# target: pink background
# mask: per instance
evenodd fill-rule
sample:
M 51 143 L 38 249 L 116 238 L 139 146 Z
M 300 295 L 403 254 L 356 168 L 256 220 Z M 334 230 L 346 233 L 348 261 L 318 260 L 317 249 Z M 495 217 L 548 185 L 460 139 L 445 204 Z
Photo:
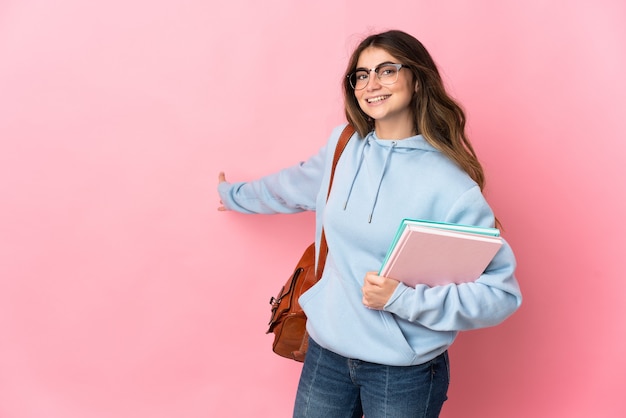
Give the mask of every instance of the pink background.
M 339 80 L 352 47 L 367 33 L 392 28 L 407 30 L 423 41 L 440 65 L 449 88 L 467 109 L 471 136 L 488 173 L 487 194 L 519 259 L 518 275 L 525 297 L 522 309 L 501 326 L 462 334 L 451 350 L 453 377 L 443 418 L 626 417 L 626 344 L 625 191 L 626 5 L 624 1 L 355 1 L 236 0 L 228 2 L 143 0 L 91 2 L 80 0 L 3 0 L 0 13 L 0 418 L 290 417 L 300 366 L 270 352 L 271 336 L 264 334 L 269 314 L 268 300 L 283 283 L 314 230 L 312 214 L 259 217 L 217 212 L 217 171 L 225 170 L 230 180 L 248 179 L 304 159 L 322 146 L 333 126 L 343 122 Z

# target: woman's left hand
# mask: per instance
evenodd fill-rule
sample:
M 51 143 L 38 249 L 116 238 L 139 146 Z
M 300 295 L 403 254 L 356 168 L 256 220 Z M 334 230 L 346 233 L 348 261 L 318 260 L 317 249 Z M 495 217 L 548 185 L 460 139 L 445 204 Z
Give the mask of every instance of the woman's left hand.
M 226 182 L 225 173 L 223 172 L 219 172 L 218 177 L 218 181 L 219 183 Z M 222 201 L 220 199 L 220 206 L 218 206 L 217 210 L 220 211 L 227 211 L 228 209 L 224 206 Z
M 398 281 L 387 277 L 378 276 L 376 272 L 368 272 L 365 277 L 362 289 L 363 297 L 362 301 L 366 307 L 371 309 L 382 310 L 383 308 L 394 292 L 399 283 Z

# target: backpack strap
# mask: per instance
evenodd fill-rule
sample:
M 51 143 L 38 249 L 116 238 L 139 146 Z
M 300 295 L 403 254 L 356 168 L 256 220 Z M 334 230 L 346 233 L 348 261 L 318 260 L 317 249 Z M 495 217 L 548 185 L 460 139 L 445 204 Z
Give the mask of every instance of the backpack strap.
M 347 144 L 355 131 L 354 127 L 349 123 L 343 130 L 336 146 L 330 176 L 327 198 L 327 201 L 330 194 L 334 177 L 335 169 L 338 161 Z M 318 264 L 316 270 L 316 274 L 318 281 L 321 277 L 323 272 L 328 251 L 328 247 L 322 225 L 322 231 Z

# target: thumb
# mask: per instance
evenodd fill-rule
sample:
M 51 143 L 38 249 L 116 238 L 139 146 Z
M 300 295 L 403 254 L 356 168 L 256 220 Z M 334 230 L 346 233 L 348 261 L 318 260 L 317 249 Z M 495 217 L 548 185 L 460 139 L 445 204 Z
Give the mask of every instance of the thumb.
M 225 174 L 224 172 L 220 172 L 218 176 L 218 179 L 220 183 L 222 182 L 226 182 Z

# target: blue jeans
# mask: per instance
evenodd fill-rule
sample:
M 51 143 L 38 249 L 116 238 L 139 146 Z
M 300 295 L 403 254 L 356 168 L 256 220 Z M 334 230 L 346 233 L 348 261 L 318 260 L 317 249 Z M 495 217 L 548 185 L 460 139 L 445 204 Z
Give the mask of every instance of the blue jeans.
M 308 349 L 298 387 L 293 418 L 359 418 L 363 415 L 367 418 L 423 418 L 438 417 L 443 404 L 446 399 L 449 382 L 449 364 L 447 351 L 425 364 L 413 366 L 387 366 L 343 357 L 321 347 L 310 338 Z

